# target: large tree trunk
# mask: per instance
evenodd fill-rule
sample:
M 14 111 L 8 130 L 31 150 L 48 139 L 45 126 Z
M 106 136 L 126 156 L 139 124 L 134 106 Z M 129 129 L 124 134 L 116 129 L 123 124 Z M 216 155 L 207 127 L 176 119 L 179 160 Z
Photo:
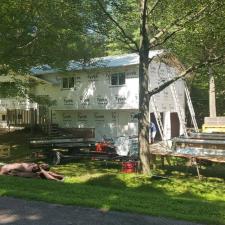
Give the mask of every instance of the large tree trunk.
M 140 25 L 140 49 L 139 56 L 140 54 L 139 67 L 139 113 L 140 111 L 139 118 L 139 125 L 138 123 L 139 129 L 138 135 L 139 141 L 139 151 L 141 164 L 143 173 L 149 173 L 150 171 L 150 164 L 149 141 L 149 99 L 148 90 L 149 78 L 148 71 L 149 61 L 148 57 L 149 53 L 149 43 L 147 27 L 147 0 L 140 0 L 140 8 L 141 12 Z
M 216 117 L 216 102 L 215 87 L 215 82 L 213 72 L 211 68 L 209 68 L 209 107 L 210 117 Z

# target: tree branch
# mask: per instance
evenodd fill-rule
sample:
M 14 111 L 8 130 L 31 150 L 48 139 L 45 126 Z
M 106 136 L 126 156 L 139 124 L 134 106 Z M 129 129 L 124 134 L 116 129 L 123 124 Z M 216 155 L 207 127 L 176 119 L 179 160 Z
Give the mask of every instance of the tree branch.
M 155 9 L 161 0 L 156 0 L 153 6 L 152 7 L 149 11 L 148 15 L 151 15 L 152 13 Z
M 162 41 L 157 43 L 152 46 L 153 48 L 154 46 L 154 48 L 163 44 L 174 35 L 178 32 L 184 29 L 184 27 L 182 27 L 180 28 L 175 30 L 166 36 Z
M 127 45 L 126 50 L 127 48 L 129 49 L 133 51 L 133 52 L 137 52 L 137 49 L 132 46 L 131 43 L 130 43 L 125 39 L 119 38 L 121 37 L 116 37 L 117 40 L 118 40 L 123 43 Z M 96 29 L 92 27 L 90 29 L 94 30 L 95 33 L 96 31 L 96 33 L 106 37 L 110 39 L 111 38 L 115 38 L 115 37 L 113 37 L 107 34 L 107 32 L 101 32 L 101 31 Z
M 221 56 L 216 57 L 203 62 L 200 62 L 192 66 L 185 70 L 180 74 L 169 80 L 165 82 L 159 86 L 149 91 L 148 93 L 150 97 L 160 92 L 167 87 L 178 80 L 182 78 L 184 78 L 190 73 L 197 70 L 198 69 L 203 67 L 209 65 L 220 62 L 221 61 L 225 59 L 225 55 L 221 55 Z
M 162 41 L 151 46 L 151 47 L 155 47 L 159 46 L 163 44 L 175 34 L 180 31 L 184 29 L 185 28 L 184 25 L 192 20 L 189 20 L 191 19 L 184 21 L 182 25 L 178 23 L 177 25 L 178 25 L 177 29 L 173 30 L 170 34 L 168 29 L 168 34 Z M 195 22 L 199 22 L 200 20 L 204 19 L 206 15 L 205 14 L 201 17 L 198 17 L 201 15 L 196 15 L 196 19 Z M 209 12 L 213 13 L 220 8 L 225 5 L 225 4 L 221 3 L 223 4 L 221 4 L 217 7 L 211 11 Z
M 189 22 L 193 21 L 194 19 L 199 17 L 207 10 L 210 5 L 206 5 L 197 12 L 193 12 L 193 10 L 188 11 L 183 17 L 179 18 L 178 18 L 168 25 L 159 31 L 154 37 L 150 39 L 150 45 L 151 47 L 155 47 L 154 43 L 164 35 L 170 31 L 172 29 L 176 27 L 177 27 L 173 32 L 172 30 L 173 36 L 176 32 L 180 31 L 180 29 L 184 27 L 184 25 L 188 23 Z M 157 43 L 156 45 L 158 45 Z
M 137 52 L 138 51 L 139 53 L 139 47 L 137 43 L 133 40 L 133 38 L 126 34 L 125 30 L 121 27 L 119 23 L 114 19 L 110 13 L 108 13 L 104 6 L 102 4 L 100 0 L 97 0 L 98 3 L 100 7 L 108 18 L 112 21 L 117 28 L 118 28 L 125 40 L 127 40 L 135 46 Z
M 29 46 L 39 37 L 37 36 L 35 36 L 32 40 L 25 44 L 21 46 L 16 47 L 17 49 L 21 49 Z

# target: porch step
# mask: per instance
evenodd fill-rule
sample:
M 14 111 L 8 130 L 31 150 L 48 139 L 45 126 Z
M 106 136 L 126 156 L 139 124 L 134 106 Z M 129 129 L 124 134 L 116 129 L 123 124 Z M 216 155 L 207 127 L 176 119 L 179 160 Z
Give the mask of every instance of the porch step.
M 63 135 L 62 131 L 60 129 L 58 124 L 51 124 L 50 127 L 49 132 L 49 136 L 52 137 L 58 137 Z

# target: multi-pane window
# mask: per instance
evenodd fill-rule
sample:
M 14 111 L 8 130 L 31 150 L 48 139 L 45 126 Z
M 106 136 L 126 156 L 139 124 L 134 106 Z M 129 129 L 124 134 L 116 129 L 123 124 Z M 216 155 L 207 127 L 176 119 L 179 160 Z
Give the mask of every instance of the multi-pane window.
M 64 89 L 73 88 L 74 88 L 74 77 L 71 77 L 67 78 L 63 78 L 62 81 L 62 86 Z
M 114 73 L 116 74 L 112 74 L 111 77 L 111 85 L 124 85 L 125 83 L 125 73 Z

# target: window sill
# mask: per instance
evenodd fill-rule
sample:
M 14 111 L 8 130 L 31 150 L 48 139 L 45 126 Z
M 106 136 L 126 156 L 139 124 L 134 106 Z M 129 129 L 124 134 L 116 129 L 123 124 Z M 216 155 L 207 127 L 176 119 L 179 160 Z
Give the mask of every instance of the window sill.
M 65 91 L 63 90 L 68 91 L 74 91 L 76 89 L 74 88 L 61 88 L 62 91 Z
M 110 88 L 117 87 L 126 87 L 128 85 L 124 84 L 122 85 L 109 85 Z

